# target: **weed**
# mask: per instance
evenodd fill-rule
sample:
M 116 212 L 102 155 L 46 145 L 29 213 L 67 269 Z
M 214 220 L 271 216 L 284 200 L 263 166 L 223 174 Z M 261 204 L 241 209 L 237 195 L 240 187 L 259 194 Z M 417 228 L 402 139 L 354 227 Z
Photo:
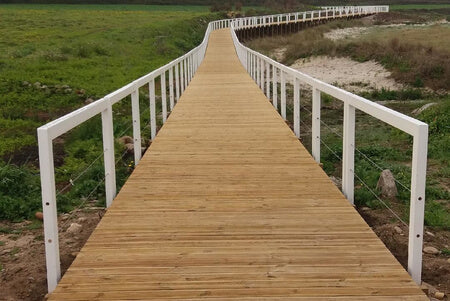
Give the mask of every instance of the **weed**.
M 445 248 L 441 250 L 442 254 L 448 256 L 450 256 L 450 249 Z
M 0 227 L 0 233 L 5 234 L 10 234 L 12 231 L 12 229 L 7 227 L 1 226 Z
M 0 241 L 0 246 L 4 246 L 6 243 L 4 241 Z
M 20 248 L 19 247 L 15 247 L 10 251 L 9 255 L 12 257 L 19 253 L 20 252 Z

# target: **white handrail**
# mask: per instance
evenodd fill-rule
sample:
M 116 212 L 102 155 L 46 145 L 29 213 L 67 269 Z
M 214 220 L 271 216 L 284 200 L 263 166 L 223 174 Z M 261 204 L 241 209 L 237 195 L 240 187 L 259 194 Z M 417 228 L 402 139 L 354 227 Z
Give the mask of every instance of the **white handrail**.
M 300 138 L 300 82 L 312 87 L 312 155 L 316 161 L 320 163 L 320 122 L 321 92 L 330 95 L 344 103 L 342 187 L 342 191 L 352 205 L 354 201 L 354 162 L 355 140 L 355 110 L 357 109 L 407 133 L 413 136 L 413 145 L 409 232 L 408 259 L 408 271 L 416 283 L 421 284 L 423 233 L 427 152 L 428 134 L 428 125 L 416 119 L 410 117 L 317 79 L 279 63 L 264 55 L 248 48 L 241 44 L 236 34 L 237 30 L 257 26 L 265 26 L 261 19 L 268 18 L 273 22 L 273 15 L 264 17 L 236 19 L 231 22 L 231 32 L 237 54 L 242 64 L 268 98 L 272 98 L 273 105 L 276 109 L 278 105 L 278 77 L 281 81 L 281 115 L 286 120 L 286 77 L 291 78 L 294 84 L 293 102 L 294 106 L 293 118 L 295 135 Z M 308 20 L 308 16 L 314 20 L 324 15 L 339 16 L 370 14 L 378 12 L 386 12 L 390 9 L 385 6 L 372 6 L 368 7 L 327 7 L 321 11 L 301 13 Z M 276 15 L 276 24 L 283 23 L 288 15 Z M 270 87 L 272 87 L 272 95 L 270 95 Z
M 302 22 L 370 14 L 387 11 L 389 6 L 360 6 L 356 7 L 327 7 L 321 11 L 303 12 L 244 18 L 220 20 L 210 22 L 201 44 L 184 55 L 94 102 L 38 128 L 38 137 L 43 211 L 48 290 L 52 293 L 61 277 L 54 168 L 52 143 L 54 139 L 95 116 L 101 114 L 105 173 L 106 205 L 110 206 L 116 194 L 116 186 L 112 105 L 131 95 L 134 149 L 134 159 L 136 166 L 141 158 L 141 138 L 139 96 L 139 88 L 148 84 L 149 95 L 151 140 L 156 136 L 156 112 L 155 79 L 161 78 L 161 102 L 167 107 L 163 111 L 163 122 L 188 85 L 204 58 L 208 44 L 210 33 L 214 30 L 232 27 L 233 38 L 239 59 L 250 74 L 263 87 L 265 82 L 270 81 L 268 72 L 265 80 L 261 71 L 264 67 L 278 71 L 273 73 L 273 80 L 277 81 L 276 75 L 280 72 L 282 117 L 286 118 L 286 77 L 290 76 L 313 87 L 313 115 L 317 117 L 313 122 L 313 132 L 318 135 L 313 141 L 313 157 L 320 162 L 320 91 L 324 92 L 345 101 L 345 135 L 344 155 L 346 179 L 344 192 L 349 199 L 353 200 L 353 159 L 352 155 L 354 146 L 354 109 L 357 108 L 407 132 L 414 136 L 413 167 L 411 213 L 409 259 L 408 269 L 415 280 L 420 279 L 423 223 L 424 190 L 426 161 L 419 161 L 426 157 L 427 125 L 389 109 L 376 105 L 365 99 L 317 80 L 278 63 L 242 45 L 236 37 L 235 30 L 278 24 L 286 24 L 292 22 Z M 300 133 L 298 113 L 295 125 L 297 137 Z M 300 95 L 296 94 L 296 102 L 299 106 Z M 169 109 L 167 105 L 167 87 L 169 94 Z M 169 79 L 168 88 L 166 78 L 167 72 Z M 277 103 L 276 94 L 272 102 Z M 271 93 L 267 88 L 266 93 Z
M 151 140 L 156 136 L 156 114 L 155 79 L 160 78 L 161 86 L 161 98 L 166 107 L 163 111 L 163 123 L 167 117 L 167 112 L 171 111 L 203 60 L 207 47 L 210 33 L 214 30 L 229 24 L 229 20 L 220 20 L 209 23 L 202 43 L 198 46 L 184 55 L 92 103 L 85 106 L 42 126 L 37 129 L 38 137 L 43 210 L 48 290 L 52 293 L 61 277 L 59 249 L 56 196 L 53 155 L 53 147 L 52 143 L 54 139 L 95 116 L 101 113 L 105 175 L 106 204 L 108 208 L 116 195 L 116 184 L 112 105 L 131 95 L 132 116 L 133 122 L 134 160 L 136 166 L 141 158 L 141 136 L 139 98 L 139 88 L 148 84 L 149 94 Z M 169 111 L 167 106 L 167 98 L 166 91 L 168 87 L 169 92 Z M 165 84 L 167 72 L 169 77 L 169 85 Z

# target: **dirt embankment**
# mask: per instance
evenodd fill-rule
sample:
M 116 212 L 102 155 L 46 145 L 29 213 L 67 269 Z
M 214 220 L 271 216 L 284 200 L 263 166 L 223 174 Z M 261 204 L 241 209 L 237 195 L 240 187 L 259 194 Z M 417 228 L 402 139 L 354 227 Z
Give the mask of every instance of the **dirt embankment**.
M 32 222 L 27 221 L 19 223 L 0 222 L 0 271 L 0 300 L 11 301 L 29 300 L 33 301 L 43 300 L 47 292 L 44 240 L 43 239 L 43 230 L 38 221 Z M 97 225 L 104 213 L 104 209 L 94 207 L 76 210 L 68 214 L 64 214 L 59 217 L 61 270 L 65 272 L 70 265 Z M 74 223 L 82 226 L 75 231 L 66 231 Z

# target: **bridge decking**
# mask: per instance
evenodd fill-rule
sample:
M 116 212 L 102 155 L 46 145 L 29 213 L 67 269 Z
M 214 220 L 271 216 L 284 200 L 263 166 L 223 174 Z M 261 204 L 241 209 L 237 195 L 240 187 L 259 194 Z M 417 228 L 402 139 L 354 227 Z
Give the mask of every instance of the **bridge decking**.
M 169 299 L 262 300 L 269 299 L 326 300 L 428 300 L 409 276 L 304 148 L 240 64 L 235 53 L 228 29 L 213 32 L 205 60 L 164 126 L 114 202 L 51 296 L 49 300 L 142 300 Z

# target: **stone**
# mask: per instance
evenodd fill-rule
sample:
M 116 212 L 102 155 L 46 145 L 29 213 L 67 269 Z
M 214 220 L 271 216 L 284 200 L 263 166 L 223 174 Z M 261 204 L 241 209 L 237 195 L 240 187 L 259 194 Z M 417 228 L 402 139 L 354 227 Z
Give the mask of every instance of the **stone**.
M 83 89 L 78 89 L 80 90 L 76 90 L 76 94 L 80 95 L 84 95 L 85 94 L 85 90 Z
M 429 291 L 429 287 L 427 283 L 423 282 L 422 283 L 420 287 L 423 292 L 427 295 L 428 295 Z
M 368 207 L 362 207 L 361 210 L 362 211 L 366 212 L 372 210 Z
M 427 109 L 435 105 L 436 105 L 436 103 L 432 103 L 434 102 L 426 104 L 419 108 L 412 111 L 412 115 L 418 115 Z
M 392 173 L 389 169 L 386 169 L 381 172 L 380 177 L 377 184 L 377 189 L 379 189 L 384 197 L 386 197 L 391 199 L 396 197 L 398 193 L 395 181 L 395 179 Z
M 40 82 L 36 82 L 33 84 L 36 88 L 40 88 L 41 87 L 41 83 Z
M 396 226 L 395 225 L 394 229 L 396 233 L 401 234 L 403 231 L 400 227 Z
M 134 152 L 134 144 L 132 143 L 129 143 L 125 144 L 126 149 L 128 154 L 133 154 Z
M 445 296 L 445 293 L 437 291 L 436 293 L 435 291 L 434 297 L 439 300 L 443 300 Z
M 90 103 L 94 102 L 94 99 L 90 98 L 87 98 L 84 103 L 86 104 L 90 104 Z
M 77 222 L 80 223 L 86 222 L 87 220 L 87 218 L 85 217 L 82 217 L 78 218 Z
M 450 264 L 450 258 L 446 260 L 448 261 L 447 262 Z
M 82 228 L 82 226 L 80 224 L 76 223 L 71 223 L 71 224 L 66 231 L 67 233 L 71 234 L 75 234 L 81 232 Z
M 426 247 L 422 250 L 426 253 L 429 254 L 436 255 L 440 253 L 440 251 L 434 247 L 430 246 Z
M 24 86 L 29 86 L 30 83 L 26 81 L 23 81 L 22 84 Z
M 426 231 L 426 234 L 431 237 L 435 237 L 435 236 L 432 232 Z
M 72 93 L 72 89 L 68 88 L 63 91 L 67 94 L 68 94 Z
M 71 255 L 73 257 L 78 257 L 76 256 L 80 253 L 78 252 L 72 252 Z
M 128 144 L 133 144 L 133 142 L 134 142 L 132 137 L 130 136 L 125 136 L 118 138 L 118 142 L 125 145 Z
M 37 220 L 43 221 L 43 213 L 41 212 L 36 212 L 35 215 L 36 219 L 39 219 Z
M 342 180 L 333 176 L 330 176 L 330 178 L 335 185 L 340 188 L 342 185 Z

